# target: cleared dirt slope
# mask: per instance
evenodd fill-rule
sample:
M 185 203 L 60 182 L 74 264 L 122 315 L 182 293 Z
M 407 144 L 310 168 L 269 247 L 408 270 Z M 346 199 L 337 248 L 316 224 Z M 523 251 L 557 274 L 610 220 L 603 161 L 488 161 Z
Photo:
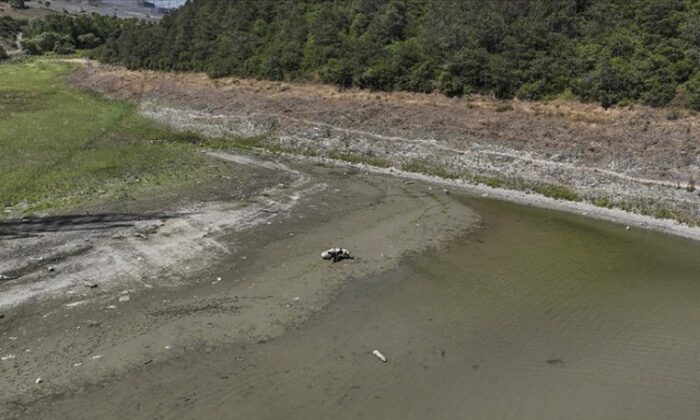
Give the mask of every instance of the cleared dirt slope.
M 557 101 L 547 103 L 501 102 L 482 97 L 454 99 L 436 95 L 358 91 L 340 91 L 330 86 L 229 79 L 210 80 L 204 75 L 132 71 L 90 64 L 76 72 L 71 79 L 78 86 L 110 95 L 139 101 L 144 113 L 179 129 L 199 131 L 211 136 L 241 135 L 266 135 L 267 146 L 303 153 L 356 158 L 499 185 L 507 188 L 528 189 L 551 184 L 564 186 L 584 199 L 660 217 L 671 217 L 693 224 L 700 220 L 700 196 L 693 186 L 700 177 L 700 117 L 685 111 L 658 110 L 642 107 L 606 110 L 594 105 Z

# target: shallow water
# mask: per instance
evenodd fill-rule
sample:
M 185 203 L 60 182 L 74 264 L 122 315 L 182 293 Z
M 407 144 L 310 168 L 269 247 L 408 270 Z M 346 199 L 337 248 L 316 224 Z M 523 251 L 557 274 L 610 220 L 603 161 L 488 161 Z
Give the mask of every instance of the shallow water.
M 223 404 L 242 410 L 243 417 L 280 418 L 424 418 L 535 419 L 583 418 L 630 419 L 698 419 L 700 410 L 700 245 L 692 242 L 559 213 L 494 202 L 473 203 L 485 217 L 483 228 L 444 251 L 406 260 L 404 265 L 378 278 L 359 283 L 345 291 L 340 300 L 306 330 L 267 344 L 263 357 L 257 357 L 248 384 L 259 390 Z M 390 359 L 385 365 L 369 354 L 376 347 Z
M 300 328 L 272 341 L 175 361 L 163 370 L 155 386 L 138 381 L 140 414 L 147 417 L 226 418 L 541 419 L 700 419 L 700 244 L 689 241 L 567 214 L 472 198 L 469 202 L 483 215 L 483 226 L 443 251 L 409 257 L 397 268 L 377 277 L 357 280 L 343 291 L 337 301 Z M 95 413 L 107 414 L 124 413 L 126 405 L 100 403 L 100 398 L 93 398 Z M 370 353 L 377 348 L 390 359 L 383 364 Z M 116 388 L 103 392 L 112 395 L 121 392 Z

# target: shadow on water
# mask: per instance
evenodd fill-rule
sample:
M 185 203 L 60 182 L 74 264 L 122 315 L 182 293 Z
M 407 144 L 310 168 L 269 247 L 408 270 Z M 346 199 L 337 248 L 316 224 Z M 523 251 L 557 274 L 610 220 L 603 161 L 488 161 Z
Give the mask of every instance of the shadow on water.
M 44 233 L 95 230 L 106 230 L 131 227 L 137 222 L 141 221 L 169 219 L 176 216 L 174 214 L 160 213 L 100 213 L 98 214 L 80 214 L 38 217 L 0 222 L 0 239 L 17 239 L 37 236 Z

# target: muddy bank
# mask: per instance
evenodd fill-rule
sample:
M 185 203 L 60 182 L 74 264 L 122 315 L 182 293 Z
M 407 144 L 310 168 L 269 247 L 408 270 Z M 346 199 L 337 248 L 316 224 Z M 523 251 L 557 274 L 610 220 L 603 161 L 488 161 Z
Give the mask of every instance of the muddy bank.
M 694 224 L 700 220 L 700 194 L 693 186 L 700 176 L 700 116 L 680 113 L 669 119 L 668 111 L 644 108 L 603 110 L 595 106 L 561 102 L 544 103 L 498 102 L 481 99 L 450 99 L 439 96 L 401 93 L 339 92 L 328 86 L 291 84 L 227 79 L 212 81 L 201 75 L 135 72 L 100 66 L 87 66 L 71 78 L 76 85 L 110 95 L 139 101 L 144 114 L 180 129 L 198 131 L 211 136 L 244 135 L 265 135 L 267 139 L 263 147 L 331 157 L 343 157 L 449 176 L 508 188 L 535 189 L 544 185 L 561 185 L 580 197 L 601 206 L 613 206 L 653 216 L 674 218 Z
M 6 234 L 0 258 L 3 268 L 19 278 L 0 282 L 1 310 L 0 361 L 0 412 L 4 418 L 26 415 L 34 406 L 55 398 L 81 394 L 86 387 L 108 385 L 131 372 L 164 367 L 188 355 L 204 354 L 224 345 L 252 345 L 269 340 L 304 323 L 309 317 L 326 306 L 347 282 L 392 269 L 402 257 L 441 245 L 475 226 L 479 216 L 446 193 L 424 184 L 407 185 L 393 178 L 370 176 L 351 168 L 340 169 L 306 164 L 273 162 L 246 155 L 216 153 L 211 159 L 224 159 L 246 176 L 251 185 L 245 196 L 227 201 L 196 202 L 163 215 L 139 218 L 82 218 L 44 223 L 43 227 L 2 225 Z M 357 259 L 335 264 L 320 259 L 319 252 L 337 244 L 352 250 Z M 87 242 L 87 249 L 69 252 Z M 48 255 L 66 250 L 57 258 Z M 41 261 L 27 259 L 46 255 Z
M 699 243 L 571 215 L 487 200 L 458 197 L 483 216 L 480 229 L 450 242 L 438 251 L 414 254 L 383 274 L 358 277 L 346 286 L 332 303 L 299 328 L 272 339 L 181 354 L 167 361 L 157 361 L 110 381 L 87 387 L 84 391 L 32 407 L 26 418 L 120 418 L 343 419 L 366 418 L 401 419 L 509 418 L 526 419 L 695 419 L 699 411 L 700 371 L 696 368 L 700 331 L 694 317 L 700 292 Z M 370 352 L 379 348 L 389 359 L 383 364 Z

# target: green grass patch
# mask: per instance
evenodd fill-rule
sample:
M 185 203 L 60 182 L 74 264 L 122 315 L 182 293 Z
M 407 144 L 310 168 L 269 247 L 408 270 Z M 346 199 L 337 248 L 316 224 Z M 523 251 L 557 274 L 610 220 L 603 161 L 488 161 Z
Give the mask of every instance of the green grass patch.
M 355 164 L 364 164 L 377 167 L 389 167 L 393 164 L 388 160 L 381 157 L 368 155 L 363 155 L 351 153 L 335 151 L 328 152 L 328 157 L 332 159 L 339 160 Z
M 0 66 L 0 181 L 0 210 L 8 209 L 25 213 L 79 203 L 96 195 L 104 196 L 117 191 L 133 191 L 148 185 L 165 185 L 183 184 L 205 175 L 207 165 L 202 164 L 205 158 L 194 152 L 203 139 L 191 133 L 176 133 L 138 115 L 134 105 L 121 101 L 108 100 L 70 87 L 65 81 L 65 75 L 72 69 L 70 64 L 46 60 L 31 60 Z
M 411 160 L 413 161 L 406 162 L 401 165 L 401 168 L 403 171 L 419 173 L 443 178 L 448 179 L 455 179 L 459 178 L 459 174 L 456 173 L 423 160 Z
M 472 179 L 475 183 L 483 184 L 490 187 L 495 188 L 511 188 L 506 180 L 494 177 L 477 176 Z
M 593 204 L 598 207 L 607 208 L 613 208 L 616 206 L 614 202 L 608 198 L 606 197 L 598 197 L 593 200 Z
M 581 197 L 575 192 L 571 190 L 564 186 L 551 184 L 534 185 L 532 189 L 535 192 L 551 198 L 569 201 L 582 201 Z

